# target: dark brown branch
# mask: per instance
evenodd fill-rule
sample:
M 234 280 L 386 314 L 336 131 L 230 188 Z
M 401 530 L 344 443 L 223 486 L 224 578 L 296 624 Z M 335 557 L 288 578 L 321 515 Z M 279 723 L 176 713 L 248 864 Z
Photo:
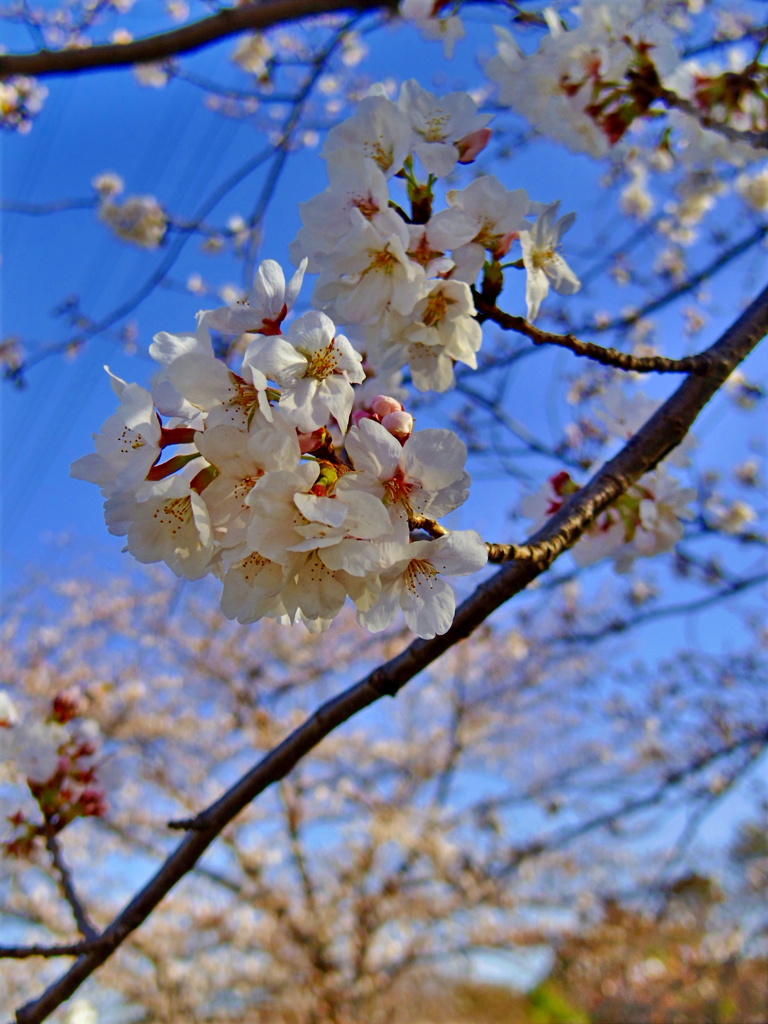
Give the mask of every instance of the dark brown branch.
M 43 76 L 78 73 L 88 70 L 124 67 L 128 65 L 166 60 L 173 56 L 196 51 L 214 42 L 245 31 L 262 31 L 276 24 L 284 24 L 310 17 L 337 12 L 373 11 L 381 9 L 394 9 L 396 0 L 266 0 L 260 3 L 252 2 L 224 9 L 211 16 L 181 27 L 128 43 L 95 45 L 87 48 L 55 51 L 41 50 L 34 54 L 0 55 L 0 77 L 19 75 Z
M 35 957 L 50 958 L 65 956 L 76 957 L 99 948 L 100 939 L 95 939 L 91 941 L 81 941 L 74 943 L 49 946 L 37 945 L 13 946 L 5 947 L 0 945 L 0 959 L 27 959 Z
M 526 336 L 536 345 L 554 345 L 565 348 L 578 356 L 588 358 L 601 364 L 623 370 L 636 372 L 681 373 L 706 375 L 709 371 L 709 361 L 705 354 L 691 356 L 675 359 L 659 356 L 639 357 L 578 339 L 573 334 L 559 335 L 539 329 L 522 317 L 509 314 L 485 302 L 476 294 L 475 301 L 477 310 L 483 320 L 491 320 L 505 330 L 511 330 Z
M 58 875 L 59 884 L 64 898 L 69 905 L 78 928 L 87 942 L 93 942 L 99 938 L 98 932 L 89 919 L 86 911 L 76 891 L 70 871 L 63 859 L 63 855 L 57 839 L 53 833 L 48 833 L 46 837 L 46 847 L 51 857 L 53 865 Z
M 330 733 L 365 708 L 386 696 L 394 697 L 405 684 L 480 626 L 490 615 L 527 586 L 576 541 L 586 527 L 625 490 L 656 465 L 684 438 L 698 415 L 733 370 L 768 332 L 768 287 L 707 352 L 711 372 L 705 377 L 689 377 L 606 466 L 529 540 L 543 552 L 538 560 L 509 562 L 483 583 L 458 607 L 452 627 L 445 635 L 412 642 L 403 652 L 324 704 L 196 819 L 197 828 L 187 834 L 154 875 L 105 930 L 99 948 L 82 956 L 36 1000 L 17 1010 L 16 1024 L 39 1024 L 61 1005 L 157 907 L 164 897 L 194 865 L 227 824 L 257 796 L 284 777 Z

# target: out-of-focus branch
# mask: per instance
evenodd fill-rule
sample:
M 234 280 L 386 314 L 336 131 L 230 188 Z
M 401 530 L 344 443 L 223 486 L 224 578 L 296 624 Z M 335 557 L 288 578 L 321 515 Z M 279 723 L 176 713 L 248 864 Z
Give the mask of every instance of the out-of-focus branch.
M 659 785 L 645 795 L 626 802 L 619 807 L 611 809 L 564 830 L 560 833 L 536 841 L 513 852 L 502 874 L 512 872 L 525 860 L 544 851 L 549 852 L 568 845 L 578 838 L 604 827 L 614 825 L 619 819 L 651 808 L 661 803 L 671 788 L 677 787 L 713 764 L 742 750 L 755 750 L 750 755 L 750 762 L 757 758 L 768 743 L 768 727 L 749 731 L 724 745 L 708 751 L 680 768 L 667 772 Z
M 634 326 L 641 319 L 669 305 L 677 298 L 692 291 L 745 252 L 757 245 L 768 235 L 768 222 L 758 226 L 755 231 L 721 253 L 703 268 L 658 298 L 650 301 L 640 308 L 628 315 L 598 326 L 594 323 L 585 323 L 574 328 L 574 333 L 604 333 L 609 330 L 623 329 Z
M 62 894 L 70 907 L 79 930 L 88 943 L 98 939 L 99 935 L 97 930 L 90 921 L 86 911 L 76 891 L 71 874 L 63 858 L 62 852 L 56 836 L 52 832 L 46 835 L 46 847 L 51 857 L 53 865 L 57 873 Z
M 757 131 L 745 129 L 738 129 L 706 114 L 690 100 L 680 96 L 668 89 L 659 89 L 659 98 L 667 108 L 679 110 L 694 119 L 704 128 L 717 133 L 732 142 L 748 145 L 756 149 L 768 150 L 768 131 Z
M 614 619 L 607 622 L 597 630 L 576 632 L 552 638 L 552 642 L 569 644 L 594 643 L 610 635 L 615 635 L 627 632 L 644 623 L 660 619 L 693 613 L 715 605 L 719 605 L 728 598 L 768 582 L 768 573 L 761 573 L 747 578 L 736 580 L 704 597 L 689 601 L 666 605 L 644 611 L 623 619 Z
M 66 956 L 78 956 L 98 948 L 99 940 L 83 941 L 75 943 L 49 946 L 37 945 L 11 946 L 0 946 L 0 959 L 29 959 L 34 957 L 51 958 Z
M 397 0 L 265 0 L 261 3 L 250 2 L 221 10 L 211 16 L 181 27 L 128 43 L 95 45 L 87 48 L 54 51 L 42 50 L 32 54 L 10 54 L 0 56 L 0 76 L 29 75 L 38 77 L 120 67 L 141 63 L 162 61 L 177 55 L 196 51 L 217 41 L 245 31 L 263 31 L 276 24 L 283 24 L 315 16 L 339 12 L 373 11 L 381 9 L 395 9 Z
M 154 910 L 164 897 L 195 864 L 229 822 L 263 791 L 286 776 L 296 764 L 336 728 L 386 695 L 394 697 L 407 682 L 468 636 L 495 611 L 547 569 L 560 554 L 574 544 L 586 527 L 634 482 L 660 462 L 684 438 L 701 411 L 731 373 L 768 332 L 768 286 L 706 354 L 711 364 L 707 377 L 688 377 L 615 457 L 528 541 L 542 553 L 537 560 L 509 562 L 483 583 L 458 607 L 452 627 L 444 635 L 428 640 L 415 640 L 401 653 L 323 705 L 270 752 L 204 812 L 188 823 L 189 832 L 151 879 L 103 932 L 103 946 L 81 957 L 39 997 L 17 1010 L 15 1024 L 39 1024 L 69 997 Z

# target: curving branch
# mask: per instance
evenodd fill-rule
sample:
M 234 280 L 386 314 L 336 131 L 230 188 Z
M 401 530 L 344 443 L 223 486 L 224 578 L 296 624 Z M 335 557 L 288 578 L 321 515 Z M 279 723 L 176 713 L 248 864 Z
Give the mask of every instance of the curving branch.
M 634 372 L 682 373 L 705 375 L 709 372 L 709 361 L 705 354 L 691 356 L 675 359 L 659 356 L 639 357 L 578 339 L 574 334 L 560 335 L 541 330 L 521 316 L 511 315 L 484 301 L 476 293 L 475 302 L 480 320 L 491 320 L 505 330 L 511 330 L 526 336 L 537 346 L 548 344 L 566 348 L 578 356 L 587 358 L 607 366 Z
M 0 78 L 16 75 L 27 75 L 39 77 L 121 67 L 141 63 L 162 61 L 181 54 L 194 52 L 217 41 L 245 31 L 263 31 L 276 24 L 285 24 L 310 17 L 339 12 L 362 12 L 383 9 L 396 10 L 396 0 L 252 0 L 237 6 L 225 8 L 210 16 L 181 27 L 123 44 L 102 44 L 80 49 L 58 50 L 43 50 L 30 54 L 10 54 L 0 56 Z
M 81 934 L 86 941 L 90 943 L 98 939 L 98 932 L 92 923 L 77 893 L 71 873 L 64 861 L 62 851 L 55 834 L 51 831 L 46 834 L 45 840 L 47 849 L 51 857 L 53 865 L 59 877 L 59 883 L 63 896 L 70 907 L 76 923 Z
M 98 948 L 84 954 L 39 997 L 17 1010 L 15 1024 L 39 1024 L 69 997 L 154 910 L 170 890 L 192 868 L 221 832 L 253 799 L 284 777 L 332 731 L 384 696 L 394 697 L 416 675 L 469 635 L 493 613 L 547 569 L 560 554 L 574 544 L 586 527 L 626 489 L 660 462 L 684 438 L 699 414 L 731 373 L 768 332 L 768 287 L 706 353 L 711 369 L 706 376 L 689 376 L 615 457 L 529 540 L 538 557 L 509 562 L 483 583 L 458 607 L 451 630 L 430 640 L 415 640 L 400 654 L 321 706 L 206 810 L 188 823 L 189 831 L 150 880 L 102 933 Z

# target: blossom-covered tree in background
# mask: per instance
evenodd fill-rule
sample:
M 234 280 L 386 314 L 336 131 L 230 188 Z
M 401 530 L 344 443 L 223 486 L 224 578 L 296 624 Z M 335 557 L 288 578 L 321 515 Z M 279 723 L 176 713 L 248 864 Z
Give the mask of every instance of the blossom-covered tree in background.
M 17 1010 L 19 1024 L 43 1020 L 105 962 L 104 981 L 155 1019 L 204 1019 L 220 1010 L 308 1022 L 387 1019 L 394 987 L 448 952 L 551 941 L 546 912 L 585 914 L 561 850 L 686 788 L 692 829 L 715 795 L 749 772 L 766 743 L 765 715 L 753 690 L 761 634 L 745 604 L 734 700 L 720 694 L 728 670 L 700 652 L 632 671 L 661 677 L 627 706 L 612 690 L 623 669 L 599 670 L 595 647 L 642 624 L 726 601 L 765 582 L 755 492 L 762 472 L 746 441 L 726 483 L 692 450 L 690 428 L 722 385 L 744 406 L 762 395 L 735 370 L 768 330 L 765 290 L 703 347 L 707 281 L 764 248 L 768 111 L 763 53 L 768 33 L 748 3 L 739 11 L 678 0 L 542 5 L 311 3 L 240 4 L 196 19 L 176 4 L 168 12 L 189 24 L 132 42 L 121 7 L 13 12 L 49 49 L 0 57 L 4 126 L 25 133 L 44 113 L 45 88 L 30 77 L 133 64 L 141 84 L 161 87 L 176 79 L 200 85 L 225 117 L 262 119 L 277 89 L 288 112 L 265 149 L 202 200 L 190 221 L 152 195 L 127 195 L 116 173 L 98 173 L 89 206 L 119 240 L 161 255 L 148 280 L 106 317 L 92 318 L 70 299 L 63 341 L 33 349 L 9 337 L 1 350 L 10 382 L 30 382 L 33 365 L 97 343 L 170 277 L 189 239 L 242 264 L 243 293 L 225 290 L 181 327 L 158 322 L 149 351 L 156 369 L 141 385 L 109 373 L 119 405 L 71 473 L 101 488 L 107 528 L 140 563 L 164 562 L 182 581 L 218 577 L 223 615 L 253 630 L 256 639 L 199 610 L 183 628 L 141 621 L 134 598 L 114 610 L 141 653 L 145 633 L 155 662 L 141 669 L 152 685 L 117 672 L 112 687 L 97 682 L 96 659 L 117 656 L 112 641 L 76 660 L 76 622 L 32 656 L 42 634 L 14 618 L 6 678 L 33 699 L 2 692 L 0 723 L 11 791 L 5 852 L 21 863 L 19 917 L 60 936 L 60 918 L 24 888 L 25 874 L 48 862 L 81 939 L 5 949 L 12 958 L 78 956 L 44 994 Z M 570 250 L 577 212 L 498 171 L 507 146 L 537 138 L 594 160 L 621 212 L 642 224 L 621 240 L 613 232 Z M 372 33 L 397 19 L 452 56 L 470 28 L 487 33 L 474 88 L 432 93 L 417 81 L 365 82 L 361 25 Z M 67 835 L 110 835 L 110 858 L 167 853 L 157 872 L 122 911 L 95 889 L 84 902 L 64 854 Z M 315 142 L 320 113 L 328 184 L 299 206 L 301 225 L 289 249 L 295 273 L 268 254 L 264 219 L 295 148 Z M 545 440 L 536 404 L 510 413 L 509 382 L 542 388 L 530 357 L 560 348 L 569 361 L 559 400 L 569 420 Z M 143 965 L 114 952 L 131 935 L 139 953 L 166 919 L 157 904 L 194 868 L 192 907 L 209 942 L 153 945 Z M 483 536 L 471 523 L 472 473 L 489 468 L 505 482 L 504 503 L 536 532 L 513 543 Z M 245 31 L 232 55 L 249 88 L 219 87 L 177 61 L 180 55 Z M 334 730 L 435 663 L 434 676 L 364 734 Z M 265 168 L 254 212 L 217 227 L 211 218 L 229 188 Z M 170 852 L 141 818 L 170 803 L 186 838 Z M 557 824 L 518 833 L 509 806 L 543 804 Z M 593 303 L 606 270 L 605 299 L 626 286 L 637 304 L 608 315 Z M 684 376 L 664 400 L 645 393 L 648 374 Z M 458 605 L 448 580 L 485 571 L 483 581 Z M 147 1004 L 139 978 L 151 963 L 166 1002 Z M 598 670 L 602 682 L 575 732 L 569 720 Z M 604 591 L 581 587 L 577 573 L 609 564 Z M 217 292 L 194 270 L 185 284 L 199 306 Z M 605 742 L 604 732 L 626 717 L 635 747 Z M 656 598 L 675 579 L 696 593 L 677 603 Z M 487 629 L 486 619 L 518 594 L 520 610 Z M 223 867 L 193 867 L 216 839 Z M 651 317 L 677 307 L 688 334 Z M 615 851 L 597 863 L 607 900 Z M 352 686 L 337 673 L 357 658 L 364 677 Z M 666 555 L 663 581 L 638 565 Z M 81 721 L 84 703 L 109 741 L 100 756 L 94 720 Z M 233 784 L 255 745 L 265 756 Z M 122 785 L 109 771 L 121 759 L 133 765 Z M 199 748 L 208 716 L 213 763 Z M 618 801 L 603 807 L 602 795 L 621 779 Z M 536 750 L 559 750 L 538 772 Z M 260 913 L 246 924 L 242 892 Z M 571 548 L 573 570 L 552 567 Z M 185 665 L 189 688 L 174 697 Z M 105 28 L 113 42 L 89 45 Z M 318 275 L 310 297 L 304 274 Z

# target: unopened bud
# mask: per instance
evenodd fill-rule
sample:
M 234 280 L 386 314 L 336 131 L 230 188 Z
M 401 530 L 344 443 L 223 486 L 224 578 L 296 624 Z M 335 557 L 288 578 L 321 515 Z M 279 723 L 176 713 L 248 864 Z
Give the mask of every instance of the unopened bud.
M 61 724 L 65 723 L 78 716 L 80 712 L 81 700 L 80 692 L 75 688 L 71 688 L 57 693 L 52 702 L 52 718 L 57 722 Z
M 518 232 L 510 232 L 498 238 L 492 254 L 497 261 L 507 254 L 513 241 L 518 238 Z
M 381 421 L 388 414 L 402 411 L 404 407 L 397 399 L 384 395 L 378 395 L 373 398 L 370 408 Z
M 301 454 L 307 454 L 315 451 L 324 445 L 328 439 L 328 432 L 325 427 L 321 427 L 309 433 L 304 433 L 298 432 L 298 439 Z
M 320 497 L 326 496 L 329 490 L 332 490 L 338 479 L 339 474 L 335 467 L 329 463 L 322 463 L 320 474 L 315 483 L 310 489 L 313 494 Z
M 351 419 L 354 426 L 359 426 L 360 422 L 366 419 L 375 419 L 374 415 L 370 412 L 366 410 L 357 410 L 352 413 Z
M 394 411 L 385 415 L 381 420 L 382 426 L 402 443 L 410 437 L 413 429 L 414 421 L 412 415 L 404 411 Z
M 459 151 L 458 163 L 468 164 L 474 161 L 480 153 L 487 145 L 492 134 L 491 129 L 484 127 L 469 133 L 455 143 Z

